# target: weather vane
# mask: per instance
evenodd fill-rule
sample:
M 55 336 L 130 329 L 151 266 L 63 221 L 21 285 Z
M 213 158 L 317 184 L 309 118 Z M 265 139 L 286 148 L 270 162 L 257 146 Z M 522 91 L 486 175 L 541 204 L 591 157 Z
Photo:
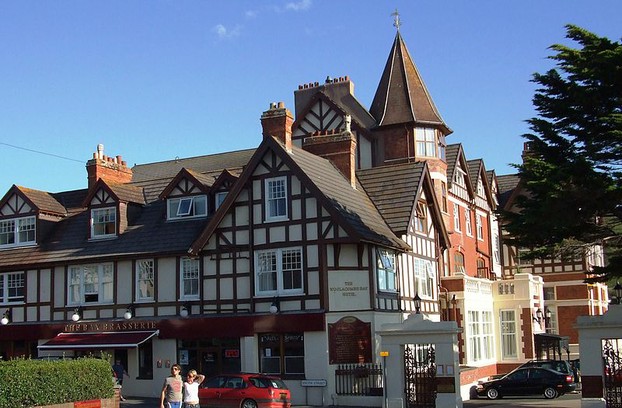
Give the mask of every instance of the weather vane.
M 394 17 L 394 19 L 393 26 L 397 28 L 398 32 L 401 24 L 399 12 L 396 8 L 395 11 L 390 15 Z

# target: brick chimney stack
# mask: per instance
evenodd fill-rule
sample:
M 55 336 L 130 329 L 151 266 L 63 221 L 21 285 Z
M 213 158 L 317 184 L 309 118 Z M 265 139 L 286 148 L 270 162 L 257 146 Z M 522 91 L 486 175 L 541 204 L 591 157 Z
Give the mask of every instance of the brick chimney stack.
M 288 151 L 290 151 L 292 146 L 292 127 L 294 120 L 292 113 L 285 107 L 283 102 L 271 103 L 269 109 L 262 114 L 261 121 L 264 137 L 275 137 L 283 143 Z
M 351 130 L 351 117 L 347 114 L 344 119 L 344 129 L 337 129 L 314 133 L 304 139 L 303 144 L 303 149 L 316 155 L 331 161 L 336 168 L 338 168 L 354 189 L 356 186 L 356 177 L 355 173 L 356 167 L 356 140 Z
M 98 144 L 97 151 L 93 154 L 93 158 L 89 160 L 86 164 L 88 179 L 88 187 L 91 188 L 99 179 L 119 183 L 129 183 L 132 179 L 132 170 L 128 168 L 126 162 L 122 160 L 122 158 L 119 154 L 115 158 L 104 155 L 104 148 L 103 144 Z

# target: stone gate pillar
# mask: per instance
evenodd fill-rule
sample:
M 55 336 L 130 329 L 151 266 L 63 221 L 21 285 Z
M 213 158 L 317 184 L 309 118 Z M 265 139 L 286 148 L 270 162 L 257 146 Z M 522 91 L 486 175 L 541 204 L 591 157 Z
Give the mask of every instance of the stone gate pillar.
M 609 305 L 609 309 L 604 315 L 596 316 L 578 316 L 576 326 L 579 337 L 579 349 L 581 373 L 582 391 L 582 408 L 602 408 L 606 407 L 604 396 L 604 386 L 603 343 L 603 339 L 622 339 L 622 305 Z
M 457 335 L 461 330 L 454 321 L 432 322 L 424 314 L 411 314 L 403 323 L 391 324 L 384 324 L 378 333 L 381 337 L 381 349 L 390 353 L 386 358 L 387 380 L 385 386 L 386 397 L 383 404 L 385 408 L 406 408 L 404 392 L 405 386 L 405 378 L 403 357 L 405 344 L 434 344 L 437 370 L 437 393 L 436 406 L 445 408 L 452 407 L 462 408 L 463 404 L 460 394 L 460 385 L 458 343 Z

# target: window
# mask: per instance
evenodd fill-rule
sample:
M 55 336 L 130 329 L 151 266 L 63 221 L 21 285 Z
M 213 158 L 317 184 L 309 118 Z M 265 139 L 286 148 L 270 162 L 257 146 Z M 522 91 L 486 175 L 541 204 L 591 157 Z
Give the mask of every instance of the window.
M 419 232 L 426 233 L 427 231 L 427 207 L 425 202 L 417 202 L 415 215 L 414 222 L 415 230 Z
M 460 220 L 459 205 L 455 203 L 454 203 L 453 207 L 454 213 L 453 211 L 454 219 L 454 230 L 457 232 L 461 232 L 461 225 Z
M 377 260 L 376 264 L 378 283 L 378 289 L 382 291 L 396 291 L 396 275 L 395 264 L 396 260 L 395 253 L 388 251 L 385 249 L 379 249 L 377 252 Z
M 73 304 L 111 302 L 113 299 L 113 263 L 106 263 L 104 264 L 98 264 L 74 266 L 69 267 L 68 295 L 69 303 Z
M 476 227 L 477 239 L 482 240 L 483 240 L 484 235 L 483 232 L 483 224 L 481 215 L 476 215 Z
M 447 193 L 447 187 L 445 182 L 441 182 L 441 200 L 442 210 L 445 214 L 446 213 L 448 212 Z
M 494 348 L 492 322 L 492 312 L 488 311 L 478 312 L 480 311 L 468 311 L 468 333 L 469 355 L 469 361 L 474 362 L 492 359 L 494 355 Z
M 494 233 L 493 242 L 494 242 L 493 251 L 494 262 L 498 264 L 500 264 L 501 260 L 500 259 L 500 248 L 499 235 L 496 233 Z
M 216 210 L 221 206 L 225 199 L 228 194 L 228 192 L 224 191 L 226 192 L 217 192 L 215 195 L 215 210 Z
M 203 195 L 198 195 L 198 196 L 175 198 L 168 199 L 167 218 L 169 220 L 192 218 L 205 217 L 207 214 L 207 196 Z
M 91 238 L 98 238 L 116 236 L 116 208 L 111 208 L 91 209 Z
M 433 297 L 434 279 L 434 274 L 432 268 L 432 264 L 430 260 L 419 259 L 415 258 L 415 272 L 417 280 L 417 290 L 420 296 Z
M 544 289 L 543 287 L 543 292 L 544 300 L 555 300 L 555 287 L 545 287 Z
M 279 249 L 260 251 L 256 251 L 256 291 L 258 295 L 302 293 L 302 248 L 287 248 L 285 249 Z
M 199 296 L 199 259 L 183 258 L 181 260 L 181 299 L 197 299 Z
M 0 221 L 0 246 L 17 246 L 36 243 L 36 219 L 33 215 L 29 217 L 18 218 Z
M 265 180 L 266 198 L 266 220 L 281 220 L 287 218 L 287 183 L 285 177 L 278 177 Z
M 477 183 L 477 195 L 480 197 L 485 197 L 485 193 L 483 183 L 481 179 L 479 179 Z
M 516 331 L 515 310 L 501 310 L 500 320 L 501 340 L 501 347 L 502 359 L 517 359 Z
M 0 303 L 20 302 L 24 301 L 24 292 L 25 276 L 24 272 L 11 272 L 9 273 L 4 273 L 0 274 Z
M 466 173 L 460 168 L 456 168 L 455 170 L 454 177 L 454 183 L 462 187 L 466 187 L 465 177 Z
M 152 339 L 150 338 L 149 340 L 139 345 L 138 350 L 138 377 L 142 379 L 153 379 L 153 350 Z
M 267 334 L 260 334 L 259 337 L 260 372 L 268 374 L 274 374 L 282 376 L 289 375 L 304 375 L 304 335 L 301 333 L 288 333 L 284 334 L 276 333 L 271 333 Z
M 557 334 L 558 334 L 558 317 L 557 308 L 547 307 L 545 313 L 545 317 L 547 313 L 550 313 L 550 317 L 546 317 L 546 333 Z
M 154 260 L 140 260 L 136 262 L 136 283 L 137 291 L 136 300 L 141 301 L 145 301 L 154 300 Z
M 472 236 L 472 235 L 471 214 L 469 209 L 467 208 L 464 213 L 465 217 L 465 229 L 468 236 Z
M 454 255 L 454 273 L 465 273 L 464 260 L 464 255 L 460 252 L 455 252 Z
M 415 129 L 416 141 L 416 147 L 417 151 L 416 153 L 418 157 L 436 157 L 436 149 L 435 130 L 431 128 L 423 128 L 419 127 Z

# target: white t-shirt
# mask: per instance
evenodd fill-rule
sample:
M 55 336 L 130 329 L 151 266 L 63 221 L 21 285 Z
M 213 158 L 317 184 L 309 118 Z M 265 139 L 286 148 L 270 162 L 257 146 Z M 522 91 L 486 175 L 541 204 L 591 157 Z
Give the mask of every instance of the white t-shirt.
M 184 389 L 184 397 L 183 399 L 184 403 L 197 403 L 199 402 L 198 391 L 199 386 L 199 382 L 195 381 L 191 383 L 186 382 L 185 381 L 183 385 Z

